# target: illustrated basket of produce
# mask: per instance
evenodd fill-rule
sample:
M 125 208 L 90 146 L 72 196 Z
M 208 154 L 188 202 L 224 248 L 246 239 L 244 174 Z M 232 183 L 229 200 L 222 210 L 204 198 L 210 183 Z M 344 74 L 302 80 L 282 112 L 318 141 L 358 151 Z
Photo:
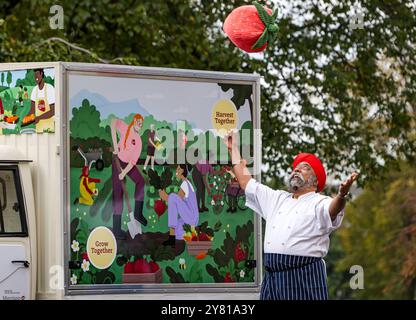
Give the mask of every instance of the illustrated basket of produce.
M 156 262 L 152 261 L 149 262 L 145 259 L 138 259 L 133 262 L 127 262 L 124 268 L 124 272 L 122 275 L 122 283 L 162 283 L 162 270 Z
M 189 225 L 185 224 L 184 227 L 185 233 L 183 237 L 186 242 L 187 246 L 188 253 L 193 256 L 197 256 L 203 253 L 207 253 L 212 247 L 213 233 L 214 231 L 208 227 L 206 222 L 200 226 L 194 228 Z

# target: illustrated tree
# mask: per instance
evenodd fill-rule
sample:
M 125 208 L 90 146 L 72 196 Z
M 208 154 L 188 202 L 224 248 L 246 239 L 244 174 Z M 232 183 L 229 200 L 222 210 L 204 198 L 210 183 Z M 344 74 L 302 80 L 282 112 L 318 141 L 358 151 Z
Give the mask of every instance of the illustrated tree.
M 12 73 L 9 71 L 7 72 L 6 81 L 8 85 L 8 87 L 10 87 L 12 82 Z
M 73 108 L 72 113 L 73 117 L 70 121 L 70 129 L 72 133 L 72 138 L 78 138 L 87 139 L 93 137 L 98 137 L 111 142 L 111 136 L 108 131 L 104 128 L 100 126 L 100 114 L 94 105 L 90 105 L 90 102 L 86 99 L 82 100 L 82 105 L 78 108 Z

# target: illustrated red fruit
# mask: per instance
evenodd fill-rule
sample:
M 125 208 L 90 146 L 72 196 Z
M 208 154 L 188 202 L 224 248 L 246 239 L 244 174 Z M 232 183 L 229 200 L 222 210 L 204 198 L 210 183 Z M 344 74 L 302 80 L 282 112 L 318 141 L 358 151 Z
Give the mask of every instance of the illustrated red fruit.
M 152 261 L 150 262 L 149 263 L 149 264 L 151 268 L 151 272 L 153 273 L 159 270 L 160 267 L 159 266 L 156 262 Z
M 88 252 L 87 254 L 86 252 L 82 254 L 82 259 L 86 259 L 84 260 L 89 261 Z
M 201 233 L 200 235 L 199 233 L 198 240 L 201 241 L 210 241 L 210 240 L 207 234 L 205 233 Z
M 191 241 L 198 241 L 198 236 L 194 235 L 193 234 Z
M 238 262 L 246 260 L 247 256 L 247 254 L 241 247 L 241 243 L 238 243 L 235 249 L 234 255 L 234 259 L 238 264 Z
M 225 278 L 224 277 L 224 282 L 229 283 L 234 282 L 231 277 L 229 272 L 227 272 Z
M 155 213 L 157 214 L 159 218 L 165 213 L 167 207 L 164 201 L 160 199 L 155 201 L 154 208 Z
M 227 17 L 224 22 L 223 29 L 231 41 L 239 48 L 247 52 L 259 52 L 264 50 L 267 46 L 268 42 L 266 42 L 258 48 L 252 48 L 263 34 L 267 26 L 263 22 L 255 5 L 244 5 L 233 10 Z M 272 10 L 268 8 L 263 7 L 271 17 L 272 14 Z M 268 39 L 266 35 L 265 39 Z
M 127 262 L 124 267 L 124 273 L 135 273 L 135 264 L 132 262 Z
M 146 259 L 138 259 L 134 264 L 134 272 L 137 273 L 150 273 L 152 272 L 150 264 L 148 263 Z

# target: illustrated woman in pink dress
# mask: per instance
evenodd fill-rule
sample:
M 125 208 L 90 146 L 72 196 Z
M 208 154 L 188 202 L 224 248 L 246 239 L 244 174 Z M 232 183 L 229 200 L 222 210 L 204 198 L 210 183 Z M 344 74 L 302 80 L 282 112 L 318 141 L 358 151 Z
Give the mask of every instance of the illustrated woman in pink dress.
M 173 193 L 167 194 L 165 190 L 160 190 L 159 193 L 161 199 L 168 202 L 168 217 L 169 237 L 163 244 L 165 246 L 175 247 L 175 240 L 182 240 L 184 232 L 183 227 L 184 224 L 188 224 L 194 227 L 198 224 L 199 214 L 196 195 L 192 184 L 187 178 L 193 166 L 182 164 L 177 166 L 176 173 L 176 177 L 182 181 L 180 189 L 177 193 Z

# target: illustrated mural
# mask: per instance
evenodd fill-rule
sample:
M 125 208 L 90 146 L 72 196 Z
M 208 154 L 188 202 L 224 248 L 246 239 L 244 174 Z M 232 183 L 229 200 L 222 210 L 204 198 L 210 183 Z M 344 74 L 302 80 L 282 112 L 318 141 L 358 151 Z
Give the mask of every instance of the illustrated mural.
M 250 262 L 255 259 L 253 212 L 245 206 L 245 195 L 237 183 L 229 161 L 211 160 L 227 158 L 228 153 L 221 140 L 227 129 L 249 130 L 248 148 L 252 150 L 252 86 L 216 83 L 115 77 L 70 73 L 68 81 L 68 93 L 70 104 L 70 197 L 71 201 L 70 212 L 71 260 L 76 267 L 70 268 L 70 282 L 71 286 L 98 284 L 253 283 L 255 271 Z M 187 155 L 197 152 L 196 161 L 191 161 Z
M 54 86 L 55 72 L 54 68 L 49 68 L 45 69 L 37 69 L 10 71 L 0 71 L 1 82 L 0 91 L 0 134 L 50 133 L 55 132 L 55 124 L 54 120 L 55 110 L 55 90 Z

